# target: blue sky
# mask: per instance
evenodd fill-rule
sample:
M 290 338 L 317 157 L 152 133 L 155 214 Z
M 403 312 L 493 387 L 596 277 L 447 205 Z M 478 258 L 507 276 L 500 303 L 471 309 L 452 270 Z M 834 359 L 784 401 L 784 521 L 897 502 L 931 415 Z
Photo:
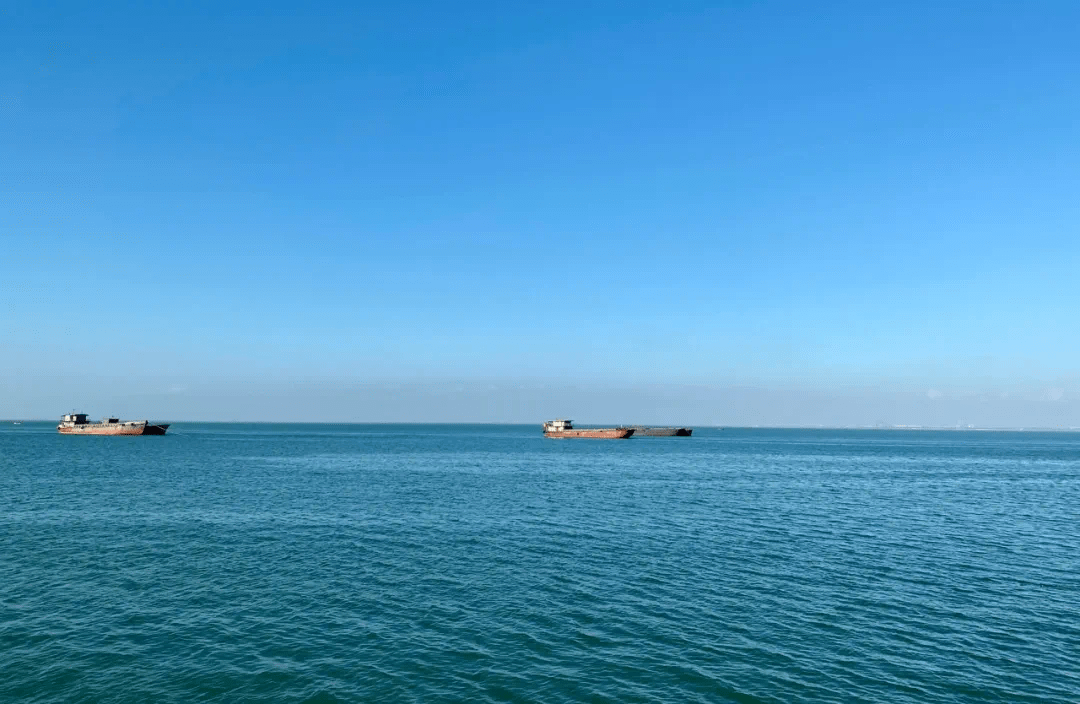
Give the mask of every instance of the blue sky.
M 948 423 L 1080 425 L 1080 334 L 1076 325 L 1080 138 L 1076 3 L 706 3 L 702 2 L 448 3 L 15 3 L 0 7 L 0 333 L 0 417 L 51 417 L 68 410 L 227 420 L 540 420 L 540 414 L 720 423 Z

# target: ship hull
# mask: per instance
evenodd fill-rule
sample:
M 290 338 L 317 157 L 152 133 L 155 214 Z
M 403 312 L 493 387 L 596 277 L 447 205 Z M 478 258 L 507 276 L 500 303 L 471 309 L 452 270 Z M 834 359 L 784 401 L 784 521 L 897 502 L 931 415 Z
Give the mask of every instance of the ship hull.
M 545 431 L 544 435 L 549 438 L 564 439 L 625 439 L 631 437 L 635 433 L 634 429 L 622 428 L 612 428 L 608 429 L 582 429 L 560 430 Z
M 118 436 L 164 435 L 170 424 L 128 423 L 119 424 L 90 424 L 58 427 L 58 432 L 62 434 L 83 435 Z
M 656 437 L 690 437 L 693 431 L 693 428 L 635 428 L 635 436 Z

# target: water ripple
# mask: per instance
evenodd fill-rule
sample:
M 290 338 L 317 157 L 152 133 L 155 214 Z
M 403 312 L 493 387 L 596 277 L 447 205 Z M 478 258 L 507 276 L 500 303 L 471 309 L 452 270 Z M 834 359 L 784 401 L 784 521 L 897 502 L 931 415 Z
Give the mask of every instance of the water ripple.
M 1080 436 L 1069 434 L 698 430 L 693 437 L 605 443 L 545 442 L 533 428 L 480 426 L 302 426 L 176 425 L 177 435 L 133 441 L 59 437 L 47 425 L 0 432 L 0 700 L 34 702 L 523 701 L 568 702 L 1078 702 L 1080 694 Z

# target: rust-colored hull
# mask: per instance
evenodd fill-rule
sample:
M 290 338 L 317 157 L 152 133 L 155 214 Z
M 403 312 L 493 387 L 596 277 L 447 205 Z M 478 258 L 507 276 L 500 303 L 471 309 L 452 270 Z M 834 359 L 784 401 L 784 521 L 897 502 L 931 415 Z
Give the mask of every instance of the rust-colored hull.
M 595 439 L 623 439 L 631 437 L 634 433 L 634 429 L 626 428 L 601 428 L 599 429 L 579 429 L 548 431 L 544 433 L 545 437 L 552 438 L 572 438 Z
M 58 427 L 58 432 L 62 434 L 114 436 L 121 435 L 131 436 L 146 435 L 164 435 L 168 428 L 168 424 L 131 423 L 111 424 L 96 424 L 90 424 Z

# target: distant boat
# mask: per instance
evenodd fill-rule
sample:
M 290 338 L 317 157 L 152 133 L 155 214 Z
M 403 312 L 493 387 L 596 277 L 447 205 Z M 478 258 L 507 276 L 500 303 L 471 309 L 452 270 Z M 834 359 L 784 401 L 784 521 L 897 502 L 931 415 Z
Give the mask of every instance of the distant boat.
M 625 439 L 630 437 L 635 433 L 634 429 L 622 427 L 614 428 L 587 428 L 577 429 L 573 428 L 571 420 L 557 419 L 559 420 L 548 421 L 543 424 L 544 436 L 550 438 L 612 439 Z
M 61 422 L 57 427 L 58 432 L 62 434 L 105 435 L 164 435 L 170 424 L 150 424 L 148 420 L 136 421 L 122 421 L 117 418 L 107 418 L 100 422 L 93 422 L 88 419 L 87 414 L 75 413 L 64 415 Z
M 14 421 L 13 424 L 14 425 L 21 425 L 22 423 L 18 421 Z

